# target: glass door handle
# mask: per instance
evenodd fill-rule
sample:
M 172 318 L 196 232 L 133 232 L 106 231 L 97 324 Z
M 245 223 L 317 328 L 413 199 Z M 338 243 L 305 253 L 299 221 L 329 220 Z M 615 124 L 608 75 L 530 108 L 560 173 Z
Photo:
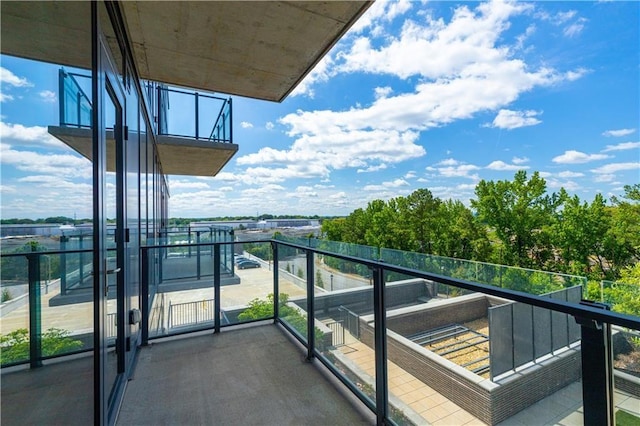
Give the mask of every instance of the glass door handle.
M 106 269 L 106 273 L 107 275 L 119 273 L 121 270 L 121 269 L 119 266 L 118 268 L 107 270 Z

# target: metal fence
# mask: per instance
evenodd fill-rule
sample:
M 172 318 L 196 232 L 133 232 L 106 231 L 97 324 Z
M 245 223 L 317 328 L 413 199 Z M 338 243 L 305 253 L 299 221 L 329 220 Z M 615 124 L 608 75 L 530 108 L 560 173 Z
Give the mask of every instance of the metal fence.
M 565 314 L 527 304 L 516 302 L 490 307 L 488 314 L 490 334 L 490 365 L 491 379 L 560 349 L 580 340 L 580 327 L 570 315 Z M 553 299 L 574 303 L 580 303 L 583 289 L 579 286 L 569 288 L 543 295 Z
M 214 309 L 214 299 L 205 299 L 207 300 L 173 304 L 169 302 L 168 313 L 168 327 L 173 328 L 189 326 L 195 325 L 207 322 L 213 322 L 215 318 Z
M 334 321 L 326 324 L 326 325 L 332 332 L 332 346 L 337 347 L 345 345 L 345 332 L 343 324 L 343 321 Z

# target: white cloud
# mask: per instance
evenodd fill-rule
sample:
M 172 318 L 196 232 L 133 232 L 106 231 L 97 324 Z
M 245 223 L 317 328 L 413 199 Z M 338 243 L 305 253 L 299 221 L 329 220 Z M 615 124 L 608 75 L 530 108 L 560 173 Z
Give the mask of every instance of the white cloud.
M 4 144 L 5 143 L 20 145 L 21 147 L 26 146 L 34 146 L 41 147 L 45 146 L 50 147 L 63 148 L 68 149 L 66 145 L 62 142 L 48 133 L 46 127 L 38 126 L 27 127 L 21 124 L 16 124 L 0 122 L 0 138 Z
M 11 101 L 15 98 L 13 96 L 0 92 L 0 103 L 5 102 Z
M 362 189 L 365 191 L 382 191 L 394 188 L 398 188 L 401 187 L 410 185 L 406 180 L 402 179 L 394 179 L 396 180 L 384 182 L 380 185 L 367 185 Z
M 48 174 L 61 177 L 79 177 L 90 178 L 92 175 L 92 164 L 86 159 L 77 155 L 61 154 L 44 154 L 28 151 L 18 151 L 13 149 L 8 145 L 2 143 L 0 161 L 4 165 L 10 165 L 22 171 Z
M 455 166 L 459 164 L 460 163 L 456 160 L 452 158 L 449 158 L 436 163 L 436 166 Z
M 16 193 L 17 191 L 16 187 L 11 185 L 1 184 L 0 185 L 0 193 L 6 194 L 9 193 Z
M 307 198 L 317 198 L 319 194 L 315 191 L 314 191 L 312 187 L 308 186 L 298 186 L 293 193 L 287 194 L 288 197 L 304 199 Z
M 378 89 L 378 98 L 368 105 L 356 104 L 349 109 L 338 111 L 325 110 L 299 111 L 284 116 L 278 121 L 288 127 L 287 135 L 296 139 L 288 149 L 262 148 L 259 152 L 239 157 L 236 163 L 241 166 L 285 167 L 308 162 L 314 163 L 326 171 L 353 168 L 364 170 L 383 163 L 389 166 L 426 155 L 426 151 L 418 142 L 421 132 L 459 120 L 472 118 L 476 113 L 500 109 L 513 102 L 523 93 L 538 87 L 551 86 L 578 78 L 587 71 L 579 69 L 562 72 L 544 66 L 536 68 L 513 56 L 513 50 L 501 44 L 512 18 L 533 10 L 531 3 L 498 2 L 484 3 L 471 10 L 467 5 L 456 7 L 449 23 L 426 14 L 421 22 L 406 20 L 398 36 L 386 36 L 373 40 L 357 34 L 362 30 L 390 18 L 388 13 L 402 13 L 386 2 L 375 2 L 368 14 L 370 19 L 363 17 L 340 45 L 333 57 L 326 56 L 295 92 L 309 94 L 308 82 L 325 80 L 339 73 L 363 73 L 392 75 L 402 79 L 416 78 L 414 89 L 403 93 L 391 93 L 386 89 Z M 511 128 L 537 124 L 539 111 L 503 112 L 497 116 L 496 126 Z
M 0 67 L 0 81 L 5 84 L 16 87 L 30 87 L 34 85 L 25 78 L 19 77 L 9 70 L 3 67 Z
M 575 182 L 570 180 L 562 181 L 552 178 L 546 180 L 546 182 L 549 188 L 563 188 L 570 191 L 576 191 L 582 188 L 580 185 Z
M 605 159 L 610 157 L 609 155 L 601 154 L 587 154 L 579 151 L 573 150 L 567 150 L 564 154 L 555 157 L 551 160 L 555 163 L 564 164 L 578 164 L 585 163 L 593 161 Z
M 351 29 L 351 32 L 358 33 L 366 29 L 373 29 L 374 32 L 379 27 L 382 22 L 391 22 L 392 20 L 408 11 L 412 5 L 410 0 L 400 0 L 396 2 L 386 1 L 380 1 L 374 2 L 360 18 L 356 21 Z
M 374 172 L 382 170 L 387 169 L 387 165 L 383 163 L 375 166 L 370 166 L 365 169 L 359 169 L 358 168 L 357 173 Z
M 634 133 L 637 130 L 634 128 L 624 128 L 626 129 L 608 130 L 602 133 L 603 136 L 610 137 L 617 137 L 626 136 Z
M 278 192 L 284 191 L 285 189 L 283 186 L 274 184 L 267 184 L 259 188 L 252 188 L 243 190 L 242 192 L 243 196 L 254 197 L 262 196 Z
M 417 177 L 415 171 L 410 171 L 406 173 L 404 177 L 406 179 L 412 179 Z
M 525 111 L 514 111 L 505 109 L 501 109 L 498 114 L 494 119 L 492 123 L 485 124 L 486 127 L 491 127 L 511 130 L 513 129 L 540 124 L 542 121 L 536 118 L 541 112 L 531 110 Z
M 580 18 L 568 26 L 563 30 L 563 34 L 568 37 L 572 38 L 580 34 L 583 30 L 587 21 L 588 20 L 584 18 Z
M 252 128 L 254 127 L 252 123 L 246 121 L 242 121 L 240 124 L 242 128 Z
M 319 82 L 325 82 L 329 80 L 329 78 L 335 75 L 332 69 L 333 61 L 331 54 L 326 54 L 315 66 L 290 94 L 291 97 L 302 95 L 306 95 L 308 97 L 313 99 L 315 95 L 315 92 L 312 86 Z
M 389 96 L 393 91 L 391 87 L 387 86 L 383 87 L 376 87 L 374 90 L 375 97 L 376 99 L 385 98 Z
M 558 176 L 562 178 L 568 178 L 583 177 L 584 175 L 583 173 L 577 172 L 568 171 L 558 172 Z
M 209 185 L 204 182 L 199 182 L 184 180 L 169 180 L 170 193 L 174 193 L 175 190 L 179 189 L 183 190 L 188 189 L 210 189 Z
M 437 167 L 431 166 L 426 167 L 426 170 L 430 172 L 435 172 L 439 177 L 452 178 L 462 177 L 474 180 L 479 180 L 479 174 L 469 174 L 473 171 L 481 169 L 478 166 L 470 164 L 462 164 L 453 159 L 448 159 L 440 162 L 435 165 Z
M 610 174 L 615 173 L 621 171 L 625 171 L 629 170 L 640 169 L 640 162 L 627 162 L 623 163 L 612 163 L 590 170 L 594 173 L 601 174 Z
M 515 165 L 511 165 L 499 160 L 491 162 L 489 165 L 486 166 L 487 169 L 501 171 L 515 171 L 525 169 L 529 169 L 529 166 Z
M 401 132 L 393 130 L 352 130 L 337 128 L 336 123 L 323 125 L 324 118 L 316 118 L 314 126 L 304 122 L 305 115 L 315 113 L 303 113 L 302 115 L 292 114 L 282 119 L 283 122 L 292 124 L 293 128 L 289 133 L 299 137 L 288 150 L 279 150 L 268 147 L 260 149 L 257 153 L 249 154 L 236 159 L 238 165 L 245 166 L 255 165 L 284 167 L 288 169 L 315 169 L 311 175 L 307 172 L 297 177 L 327 177 L 332 169 L 358 168 L 365 169 L 372 163 L 385 164 L 394 164 L 408 159 L 420 157 L 426 153 L 423 147 L 416 144 L 418 133 L 409 131 Z
M 640 142 L 624 142 L 626 143 L 622 143 L 614 145 L 607 145 L 605 149 L 602 150 L 602 152 L 617 151 L 625 150 L 636 149 L 640 148 Z
M 349 196 L 347 196 L 346 192 L 342 191 L 340 192 L 331 195 L 330 194 L 328 198 L 333 199 L 345 199 Z
M 615 177 L 615 175 L 614 174 L 610 174 L 604 173 L 605 174 L 600 174 L 596 176 L 595 175 L 594 182 L 601 183 L 610 182 L 614 181 Z
M 46 90 L 39 92 L 39 95 L 45 103 L 55 103 L 57 100 L 57 96 L 55 92 L 47 90 Z
M 517 164 L 523 164 L 529 162 L 529 158 L 525 157 L 520 157 L 514 156 L 512 159 L 512 163 Z
M 274 127 L 274 123 L 273 123 L 269 121 L 269 122 L 266 123 L 265 128 L 268 130 L 273 130 L 275 126 Z

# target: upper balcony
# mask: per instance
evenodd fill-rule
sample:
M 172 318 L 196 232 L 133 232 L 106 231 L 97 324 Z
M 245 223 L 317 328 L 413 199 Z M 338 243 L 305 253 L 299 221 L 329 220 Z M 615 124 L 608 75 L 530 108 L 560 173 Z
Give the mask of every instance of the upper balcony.
M 153 82 L 146 82 L 148 106 L 154 119 L 153 125 L 157 131 L 156 142 L 164 173 L 173 175 L 214 176 L 222 169 L 238 150 L 238 145 L 233 143 L 232 114 L 232 100 L 208 94 L 172 88 Z M 59 75 L 59 103 L 60 121 L 59 126 L 48 126 L 48 132 L 88 159 L 92 160 L 91 105 L 91 82 L 89 76 L 70 72 L 60 68 Z M 115 171 L 115 141 L 111 125 L 107 125 L 107 171 Z M 133 120 L 137 121 L 137 117 L 133 114 Z M 141 138 L 146 134 L 140 131 Z M 111 117 L 106 116 L 108 124 Z

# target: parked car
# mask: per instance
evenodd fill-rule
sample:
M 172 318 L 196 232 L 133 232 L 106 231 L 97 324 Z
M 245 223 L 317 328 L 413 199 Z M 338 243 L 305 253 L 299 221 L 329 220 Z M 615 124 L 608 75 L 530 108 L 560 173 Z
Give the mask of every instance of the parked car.
M 240 269 L 260 268 L 260 263 L 256 262 L 257 261 L 250 260 L 246 259 L 248 260 L 244 260 L 237 263 L 237 268 Z
M 250 259 L 247 258 L 242 256 L 239 256 L 234 258 L 234 261 L 237 265 L 240 262 L 242 262 L 250 260 Z

